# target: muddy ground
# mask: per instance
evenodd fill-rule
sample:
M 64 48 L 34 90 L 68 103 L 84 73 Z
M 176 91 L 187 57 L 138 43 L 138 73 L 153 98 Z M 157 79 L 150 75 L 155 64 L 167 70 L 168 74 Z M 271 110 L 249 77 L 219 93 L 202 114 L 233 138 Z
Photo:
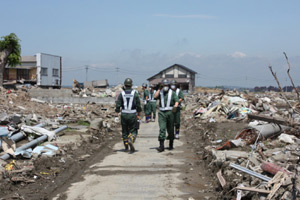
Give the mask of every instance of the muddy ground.
M 34 170 L 23 175 L 21 174 L 17 176 L 24 177 L 28 181 L 34 181 L 34 183 L 18 182 L 13 182 L 9 179 L 14 175 L 7 173 L 0 182 L 0 199 L 41 199 L 51 199 L 55 194 L 59 193 L 64 186 L 69 184 L 69 180 L 82 172 L 87 167 L 104 158 L 106 155 L 111 153 L 111 147 L 120 139 L 117 131 L 113 132 L 99 131 L 88 135 L 92 137 L 87 137 L 87 134 L 73 131 L 65 131 L 64 135 L 81 135 L 82 137 L 81 143 L 73 144 L 69 144 L 63 147 L 60 151 L 60 153 L 51 158 L 47 157 L 41 157 L 34 160 L 24 160 L 23 162 L 29 165 L 33 164 L 35 166 Z
M 217 166 L 214 164 L 212 164 L 212 158 L 210 154 L 204 148 L 209 145 L 211 145 L 213 141 L 222 140 L 223 142 L 233 138 L 236 134 L 236 133 L 244 128 L 246 124 L 243 122 L 235 122 L 213 123 L 202 123 L 197 119 L 187 119 L 183 124 L 185 127 L 184 133 L 186 136 L 186 152 L 192 152 L 193 157 L 187 159 L 190 166 L 186 168 L 186 172 L 183 176 L 185 183 L 184 190 L 190 193 L 194 199 L 232 199 L 233 192 L 228 194 L 224 195 L 223 190 L 220 185 L 217 178 L 216 173 L 220 170 L 221 166 Z M 217 146 L 221 144 L 216 144 Z
M 100 161 L 106 156 L 113 153 L 112 148 L 115 143 L 120 141 L 119 130 L 112 132 L 97 132 L 91 137 L 82 137 L 82 143 L 77 145 L 73 144 L 68 145 L 61 149 L 61 153 L 51 158 L 38 158 L 33 163 L 35 167 L 33 171 L 24 175 L 20 175 L 31 181 L 35 183 L 13 182 L 9 179 L 13 176 L 8 174 L 0 182 L 0 199 L 51 199 L 60 193 L 64 192 L 72 182 L 79 181 L 84 170 L 93 164 Z M 245 124 L 233 122 L 219 123 L 213 123 L 201 124 L 199 120 L 191 118 L 182 122 L 182 134 L 186 134 L 182 139 L 185 144 L 181 147 L 185 155 L 179 155 L 185 159 L 185 166 L 181 169 L 182 173 L 181 178 L 184 182 L 179 189 L 188 194 L 182 197 L 187 200 L 190 196 L 196 199 L 228 199 L 222 194 L 220 186 L 216 178 L 216 172 L 220 169 L 210 164 L 211 160 L 210 155 L 203 149 L 213 141 L 221 139 L 225 141 L 234 137 L 237 131 L 241 130 Z M 65 134 L 80 134 L 77 132 L 67 131 Z M 32 162 L 29 160 L 24 160 L 24 162 Z M 232 196 L 228 193 L 228 197 Z M 60 199 L 64 199 L 63 195 Z

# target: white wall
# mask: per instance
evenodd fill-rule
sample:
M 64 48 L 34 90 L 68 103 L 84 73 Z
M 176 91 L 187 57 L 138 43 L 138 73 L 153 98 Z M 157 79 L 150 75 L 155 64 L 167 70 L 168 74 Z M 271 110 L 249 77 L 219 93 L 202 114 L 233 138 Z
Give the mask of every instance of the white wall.
M 37 85 L 42 86 L 60 86 L 60 62 L 60 56 L 51 55 L 42 53 L 37 53 L 36 57 L 37 59 L 37 73 L 38 77 L 37 81 Z M 47 75 L 43 75 L 41 74 L 42 70 L 42 68 L 47 68 Z M 53 69 L 58 69 L 58 76 L 53 76 Z
M 187 74 L 187 71 L 185 69 L 178 67 L 178 74 L 185 75 L 183 74 Z
M 188 78 L 189 76 L 189 72 L 188 72 L 184 69 L 176 65 L 176 66 L 173 67 L 169 69 L 164 71 L 164 75 L 168 74 L 169 75 L 174 75 L 174 78 L 178 78 L 178 75 L 182 75 L 186 74 Z M 164 78 L 166 77 L 164 76 L 163 76 Z
M 174 74 L 174 68 L 170 68 L 170 69 L 165 70 L 165 74 L 171 75 Z

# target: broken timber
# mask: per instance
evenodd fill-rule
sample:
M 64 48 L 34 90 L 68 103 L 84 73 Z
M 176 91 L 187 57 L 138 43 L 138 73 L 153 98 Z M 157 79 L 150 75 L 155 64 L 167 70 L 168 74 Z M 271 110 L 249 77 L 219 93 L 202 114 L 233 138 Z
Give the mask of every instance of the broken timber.
M 216 175 L 217 175 L 217 177 L 223 189 L 225 187 L 226 183 L 226 181 L 222 175 L 222 171 L 220 170 L 219 170 Z
M 260 189 L 248 187 L 237 186 L 239 187 L 237 187 L 234 189 L 240 190 L 249 191 L 261 193 L 269 194 L 271 191 L 267 190 Z
M 263 121 L 277 124 L 288 126 L 296 126 L 294 125 L 300 126 L 300 123 L 286 121 L 286 120 L 276 118 L 262 115 L 248 114 L 248 119 L 251 119 Z

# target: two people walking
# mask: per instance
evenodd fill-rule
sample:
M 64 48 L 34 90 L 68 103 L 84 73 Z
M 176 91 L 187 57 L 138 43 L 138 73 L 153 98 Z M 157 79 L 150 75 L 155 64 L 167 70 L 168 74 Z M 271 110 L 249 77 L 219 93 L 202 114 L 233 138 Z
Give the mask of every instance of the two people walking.
M 169 140 L 169 150 L 172 150 L 174 147 L 174 138 L 179 139 L 180 119 L 180 105 L 184 98 L 182 91 L 176 87 L 176 82 L 174 81 L 170 82 L 168 79 L 164 79 L 160 85 L 158 90 L 156 92 L 153 85 L 150 86 L 150 91 L 146 91 L 147 85 L 143 85 L 143 91 L 144 109 L 147 123 L 151 120 L 151 113 L 152 115 L 152 120 L 156 121 L 155 120 L 156 116 L 156 100 L 159 100 L 159 110 L 158 114 L 159 132 L 158 141 L 159 139 L 159 147 L 157 148 L 158 152 L 163 152 L 165 149 L 164 143 L 166 139 Z M 116 103 L 116 111 L 117 113 L 121 112 L 122 137 L 125 147 L 125 151 L 128 151 L 130 146 L 130 152 L 134 153 L 135 149 L 133 145 L 137 136 L 137 129 L 136 122 L 140 115 L 141 110 L 141 106 L 139 98 L 138 92 L 132 89 L 132 80 L 128 77 L 124 82 L 124 91 L 120 94 Z M 176 128 L 176 132 L 174 136 L 174 126 Z M 166 137 L 166 131 L 169 134 Z

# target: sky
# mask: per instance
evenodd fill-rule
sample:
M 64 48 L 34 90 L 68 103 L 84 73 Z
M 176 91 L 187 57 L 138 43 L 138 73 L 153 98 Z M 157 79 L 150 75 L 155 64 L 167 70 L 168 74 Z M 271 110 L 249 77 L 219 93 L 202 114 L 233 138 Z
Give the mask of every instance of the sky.
M 108 79 L 110 85 L 121 83 L 128 77 L 132 78 L 135 85 L 141 85 L 150 77 L 162 70 L 176 63 L 181 64 L 197 72 L 196 81 L 196 86 L 233 86 L 248 87 L 277 85 L 267 66 L 272 66 L 283 86 L 290 84 L 286 71 L 288 67 L 283 52 L 288 55 L 291 66 L 291 74 L 296 85 L 300 85 L 300 1 L 296 0 L 243 0 L 142 0 L 47 0 L 43 1 L 37 0 L 0 0 L 1 10 L 0 25 L 0 37 L 15 32 L 21 41 L 22 56 L 34 55 L 39 52 L 62 56 L 63 60 L 63 85 L 72 85 L 72 80 L 85 81 Z

